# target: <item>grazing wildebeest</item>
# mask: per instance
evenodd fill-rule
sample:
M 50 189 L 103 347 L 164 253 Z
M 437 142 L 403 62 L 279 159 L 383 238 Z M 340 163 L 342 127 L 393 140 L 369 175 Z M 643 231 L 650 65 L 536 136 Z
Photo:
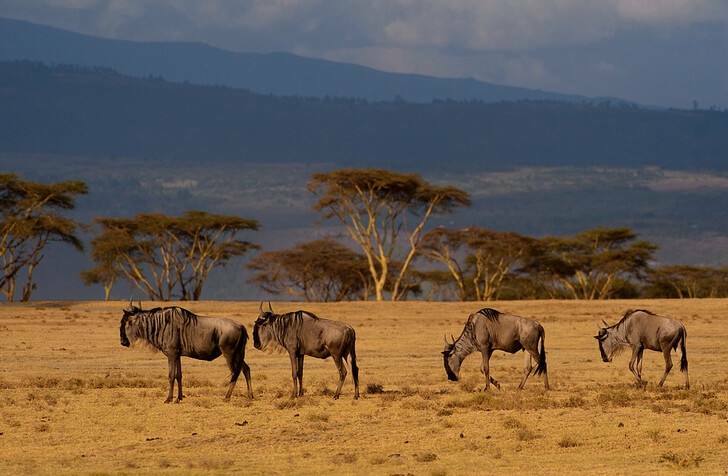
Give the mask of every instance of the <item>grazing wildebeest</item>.
M 481 369 L 485 377 L 485 392 L 489 389 L 491 383 L 500 389 L 500 384 L 490 376 L 489 361 L 493 351 L 497 350 L 512 353 L 522 350 L 526 351 L 524 375 L 518 387 L 522 389 L 533 370 L 532 360 L 536 361 L 535 374 L 539 375 L 543 374 L 545 389 L 549 389 L 543 327 L 535 320 L 500 312 L 494 309 L 484 308 L 470 315 L 460 336 L 450 343 L 445 339 L 445 348 L 443 352 L 445 369 L 449 380 L 458 381 L 461 364 L 468 355 L 477 350 L 482 353 L 482 360 Z
M 271 344 L 288 352 L 291 361 L 293 385 L 292 398 L 303 395 L 303 371 L 304 355 L 324 359 L 332 357 L 339 373 L 339 383 L 333 398 L 338 400 L 347 372 L 344 361 L 349 356 L 355 391 L 354 399 L 359 399 L 358 370 L 355 347 L 356 335 L 353 327 L 341 322 L 320 318 L 312 313 L 301 310 L 284 314 L 275 314 L 269 302 L 269 311 L 263 311 L 261 303 L 259 316 L 255 322 L 253 331 L 254 347 L 259 350 L 265 350 Z
M 199 316 L 183 308 L 176 306 L 141 310 L 141 302 L 138 307 L 131 305 L 129 310 L 124 310 L 120 325 L 120 342 L 122 346 L 128 347 L 137 340 L 143 341 L 165 354 L 168 358 L 169 370 L 169 392 L 165 404 L 173 400 L 173 386 L 176 379 L 178 387 L 177 403 L 183 399 L 182 384 L 181 356 L 190 357 L 195 359 L 211 361 L 223 354 L 232 373 L 225 399 L 229 400 L 241 371 L 245 376 L 249 398 L 253 398 L 250 373 L 250 368 L 244 360 L 246 343 L 249 337 L 244 326 L 230 319 L 224 318 Z
M 648 310 L 628 310 L 617 324 L 610 326 L 603 320 L 604 327 L 599 329 L 598 334 L 594 337 L 598 340 L 600 352 L 604 362 L 611 362 L 613 357 L 618 351 L 630 346 L 633 352 L 628 367 L 635 377 L 638 386 L 643 386 L 647 383 L 641 379 L 643 353 L 645 349 L 662 352 L 665 360 L 665 370 L 658 386 L 663 385 L 672 367 L 671 350 L 676 350 L 679 344 L 682 352 L 680 369 L 685 375 L 685 387 L 689 389 L 688 363 L 686 352 L 686 329 L 683 323 L 678 320 L 657 315 Z

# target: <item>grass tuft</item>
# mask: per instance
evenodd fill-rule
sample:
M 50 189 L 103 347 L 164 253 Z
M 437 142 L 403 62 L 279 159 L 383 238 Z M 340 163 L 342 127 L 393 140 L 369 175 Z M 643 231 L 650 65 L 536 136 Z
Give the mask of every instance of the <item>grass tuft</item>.
M 704 460 L 703 456 L 695 453 L 679 454 L 672 451 L 669 451 L 662 454 L 659 461 L 670 463 L 677 467 L 685 469 L 695 467 L 697 469 Z
M 581 443 L 571 436 L 565 435 L 557 443 L 559 447 L 564 448 L 572 448 L 577 447 L 581 445 Z

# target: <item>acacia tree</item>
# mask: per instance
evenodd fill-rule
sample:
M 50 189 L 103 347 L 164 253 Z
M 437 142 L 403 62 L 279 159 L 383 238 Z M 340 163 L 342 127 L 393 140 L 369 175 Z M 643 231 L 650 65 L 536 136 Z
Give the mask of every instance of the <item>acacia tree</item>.
M 519 271 L 526 263 L 533 250 L 537 240 L 510 232 L 500 232 L 477 227 L 458 229 L 450 229 L 439 227 L 427 233 L 423 239 L 421 253 L 428 259 L 441 263 L 446 267 L 457 287 L 460 300 L 474 299 L 479 300 L 491 300 L 497 298 L 505 280 Z
M 336 219 L 345 227 L 349 235 L 358 245 L 364 254 L 373 283 L 375 299 L 383 301 L 388 282 L 391 278 L 390 294 L 392 300 L 398 300 L 405 296 L 407 290 L 404 281 L 421 242 L 425 227 L 433 214 L 451 212 L 456 206 L 469 206 L 470 200 L 467 193 L 455 187 L 433 185 L 414 174 L 405 174 L 379 169 L 344 169 L 331 172 L 314 174 L 309 183 L 309 190 L 319 198 L 314 208 L 322 212 L 326 218 Z M 396 276 L 392 276 L 392 264 L 395 260 L 400 262 Z M 399 247 L 403 250 L 402 256 L 394 256 Z
M 648 277 L 649 286 L 646 294 L 657 297 L 697 298 L 714 297 L 725 297 L 728 293 L 728 269 L 697 266 L 679 265 L 668 265 L 651 270 Z
M 15 300 L 18 276 L 24 275 L 25 281 L 21 291 L 21 300 L 26 301 L 30 299 L 35 288 L 34 273 L 44 257 L 43 253 L 47 245 L 54 242 L 69 244 L 79 250 L 83 249 L 82 243 L 77 236 L 78 222 L 64 216 L 61 212 L 74 209 L 76 196 L 88 193 L 86 185 L 79 181 L 68 181 L 49 184 L 45 184 L 22 180 L 14 174 L 0 174 L 0 255 L 2 270 L 0 277 L 0 288 L 8 301 Z
M 81 272 L 81 278 L 83 283 L 88 286 L 91 285 L 98 284 L 102 286 L 104 290 L 104 300 L 108 302 L 113 286 L 122 274 L 121 271 L 116 268 L 113 262 L 99 262 L 94 268 L 87 270 Z
M 596 228 L 579 233 L 573 237 L 559 238 L 549 237 L 541 241 L 540 252 L 530 264 L 531 270 L 549 275 L 554 279 L 555 283 L 574 299 L 607 299 L 614 293 L 619 282 L 631 278 L 642 279 L 657 247 L 653 244 L 646 241 L 638 241 L 635 233 L 627 228 Z
M 258 272 L 249 280 L 271 294 L 285 294 L 311 301 L 320 301 L 325 302 L 358 299 L 367 299 L 371 286 L 371 277 L 369 273 L 366 258 L 334 240 L 326 238 L 296 245 L 289 249 L 264 252 L 253 258 L 247 267 Z
M 178 217 L 156 214 L 141 214 L 131 218 L 99 218 L 95 220 L 102 230 L 92 241 L 92 257 L 97 266 L 81 275 L 87 284 L 102 282 L 108 290 L 118 278 L 123 278 L 154 300 L 169 300 L 176 294 L 183 300 L 198 300 L 211 270 L 225 265 L 233 258 L 242 256 L 257 246 L 238 237 L 239 233 L 250 230 L 257 230 L 259 224 L 254 220 L 231 216 L 211 214 L 199 211 L 190 211 Z

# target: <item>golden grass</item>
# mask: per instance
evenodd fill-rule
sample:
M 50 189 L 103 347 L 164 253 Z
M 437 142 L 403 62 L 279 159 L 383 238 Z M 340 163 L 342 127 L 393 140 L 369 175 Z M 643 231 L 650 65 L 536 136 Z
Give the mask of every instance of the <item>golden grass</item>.
M 607 302 L 501 302 L 491 306 L 539 319 L 545 327 L 552 391 L 544 392 L 541 380 L 532 376 L 523 392 L 516 391 L 523 363 L 522 355 L 495 354 L 490 369 L 503 387 L 483 394 L 478 355 L 471 356 L 463 365 L 461 383 L 447 382 L 440 355 L 443 333 L 458 334 L 468 313 L 480 308 L 477 303 L 348 303 L 304 305 L 281 303 L 273 307 L 283 312 L 303 307 L 326 317 L 348 321 L 357 329 L 362 398 L 355 402 L 349 377 L 339 401 L 331 398 L 337 380 L 333 362 L 306 358 L 304 381 L 306 396 L 291 402 L 289 358 L 248 349 L 256 400 L 246 399 L 242 376 L 231 402 L 223 402 L 227 370 L 222 358 L 211 363 L 182 359 L 186 399 L 179 405 L 166 405 L 166 358 L 143 348 L 127 349 L 119 345 L 118 325 L 122 303 L 72 302 L 0 306 L 0 473 L 176 473 L 311 474 L 324 473 L 363 474 L 590 473 L 686 472 L 725 474 L 728 462 L 728 300 L 695 301 Z M 663 367 L 661 354 L 645 353 L 644 373 L 650 382 L 645 390 L 634 388 L 627 367 L 628 353 L 603 364 L 592 336 L 601 317 L 613 322 L 624 309 L 636 305 L 683 319 L 687 326 L 692 389 L 683 391 L 677 364 L 664 389 L 655 388 Z M 231 317 L 250 326 L 256 315 L 257 303 L 202 302 L 186 304 L 197 313 Z

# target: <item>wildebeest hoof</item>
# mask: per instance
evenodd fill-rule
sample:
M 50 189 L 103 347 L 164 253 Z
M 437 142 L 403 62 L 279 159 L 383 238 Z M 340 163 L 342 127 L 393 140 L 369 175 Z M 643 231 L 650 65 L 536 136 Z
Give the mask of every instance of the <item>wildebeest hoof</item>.
M 173 402 L 176 404 L 177 404 L 181 403 L 182 399 L 180 398 L 177 399 Z
M 167 398 L 164 402 L 166 404 L 170 403 L 172 402 L 172 398 L 171 397 Z
M 333 398 L 334 400 L 338 400 L 340 395 L 338 394 L 334 395 Z

